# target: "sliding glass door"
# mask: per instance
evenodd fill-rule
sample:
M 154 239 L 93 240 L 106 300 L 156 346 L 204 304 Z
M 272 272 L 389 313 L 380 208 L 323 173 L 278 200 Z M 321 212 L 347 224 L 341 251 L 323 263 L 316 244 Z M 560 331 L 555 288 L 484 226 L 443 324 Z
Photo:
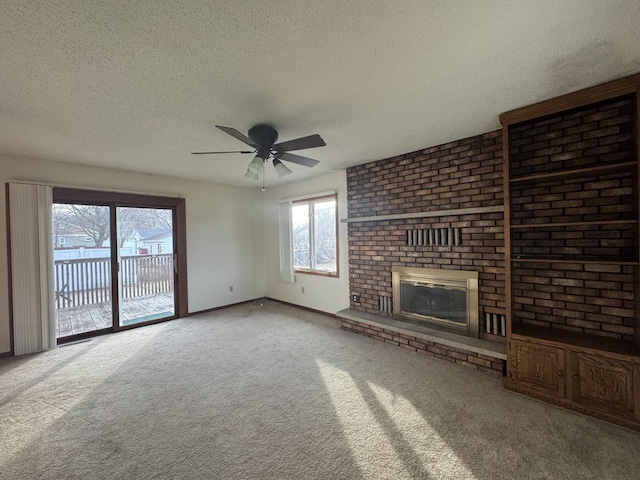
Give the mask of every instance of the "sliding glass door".
M 187 315 L 185 248 L 184 199 L 54 188 L 53 225 L 55 299 L 58 343 L 85 337 L 139 326 Z
M 155 208 L 116 207 L 119 274 L 120 298 L 120 326 L 127 326 L 175 316 L 174 296 L 174 243 L 172 210 Z
M 109 329 L 113 327 L 112 288 L 110 234 L 110 207 L 103 205 L 91 205 L 54 203 L 52 215 L 53 222 L 54 268 L 54 300 L 57 323 L 57 338 L 61 339 Z

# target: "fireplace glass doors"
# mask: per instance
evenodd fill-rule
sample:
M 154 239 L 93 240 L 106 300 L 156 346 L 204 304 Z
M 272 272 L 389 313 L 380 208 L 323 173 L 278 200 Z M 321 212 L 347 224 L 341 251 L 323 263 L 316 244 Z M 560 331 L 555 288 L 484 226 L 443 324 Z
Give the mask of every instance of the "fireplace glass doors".
M 394 267 L 392 273 L 393 291 L 394 317 L 400 320 L 405 320 L 474 337 L 478 337 L 478 287 L 477 272 L 398 267 Z

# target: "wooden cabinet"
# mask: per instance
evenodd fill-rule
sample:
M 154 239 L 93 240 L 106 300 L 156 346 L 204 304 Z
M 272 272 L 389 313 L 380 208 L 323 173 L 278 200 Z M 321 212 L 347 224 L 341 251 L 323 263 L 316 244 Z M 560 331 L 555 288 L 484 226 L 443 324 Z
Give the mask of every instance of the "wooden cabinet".
M 605 413 L 613 412 L 618 415 L 630 417 L 640 420 L 640 403 L 636 392 L 639 387 L 640 378 L 638 378 L 640 367 L 629 362 L 616 360 L 598 355 L 569 351 L 570 376 L 569 377 L 572 401 L 583 406 L 599 410 Z
M 507 368 L 506 388 L 632 428 L 640 430 L 640 358 L 531 337 L 521 337 L 516 334 L 509 341 Z
M 561 398 L 565 397 L 565 353 L 563 349 L 534 343 L 527 341 L 510 340 L 509 345 L 509 356 L 511 360 L 508 364 L 507 381 L 541 394 Z
M 505 238 L 505 294 L 508 346 L 506 388 L 640 430 L 640 183 L 638 159 L 640 131 L 640 74 L 502 114 L 504 158 Z

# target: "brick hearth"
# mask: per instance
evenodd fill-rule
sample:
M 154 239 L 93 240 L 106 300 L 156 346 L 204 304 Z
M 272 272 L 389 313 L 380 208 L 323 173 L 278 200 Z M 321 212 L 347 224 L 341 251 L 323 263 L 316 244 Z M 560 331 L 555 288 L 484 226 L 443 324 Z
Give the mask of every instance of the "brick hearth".
M 398 346 L 421 354 L 438 358 L 459 364 L 494 375 L 504 376 L 506 357 L 506 348 L 505 343 L 465 337 L 383 317 L 347 309 L 336 313 L 342 322 L 341 328 L 345 330 Z

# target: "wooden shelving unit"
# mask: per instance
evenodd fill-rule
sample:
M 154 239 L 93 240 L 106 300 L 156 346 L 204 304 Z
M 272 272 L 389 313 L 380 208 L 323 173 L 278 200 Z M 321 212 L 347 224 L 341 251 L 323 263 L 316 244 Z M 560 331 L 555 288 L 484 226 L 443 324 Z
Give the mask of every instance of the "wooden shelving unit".
M 506 388 L 632 428 L 640 430 L 640 259 L 638 151 L 640 96 L 640 74 L 502 114 L 504 154 L 506 307 L 508 348 Z

